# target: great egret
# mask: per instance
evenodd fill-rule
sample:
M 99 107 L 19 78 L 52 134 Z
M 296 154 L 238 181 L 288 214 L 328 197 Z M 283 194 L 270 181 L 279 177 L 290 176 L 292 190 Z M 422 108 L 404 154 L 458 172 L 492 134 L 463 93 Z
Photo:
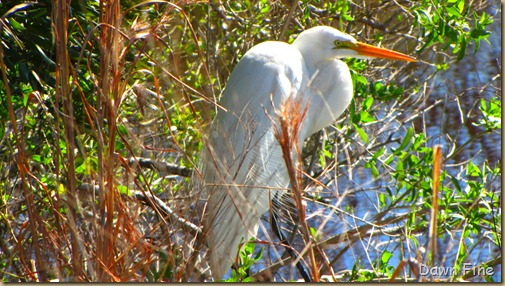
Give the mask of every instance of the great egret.
M 304 139 L 335 121 L 347 107 L 352 99 L 353 89 L 350 71 L 345 63 L 338 59 L 343 57 L 393 59 L 413 62 L 415 60 L 407 55 L 361 43 L 351 36 L 328 26 L 317 26 L 301 33 L 291 45 L 283 42 L 269 41 L 258 44 L 248 51 L 233 70 L 219 104 L 227 110 L 219 110 L 209 133 L 202 158 L 201 168 L 204 178 L 205 188 L 209 196 L 207 207 L 208 211 L 204 219 L 204 228 L 208 250 L 208 259 L 213 278 L 219 279 L 228 271 L 236 257 L 241 240 L 246 242 L 257 234 L 261 216 L 269 209 L 270 199 L 278 192 L 287 190 L 289 179 L 279 144 L 275 138 L 272 126 L 272 120 L 281 103 L 289 97 L 300 96 L 308 106 L 306 116 L 301 126 L 300 139 L 300 148 Z

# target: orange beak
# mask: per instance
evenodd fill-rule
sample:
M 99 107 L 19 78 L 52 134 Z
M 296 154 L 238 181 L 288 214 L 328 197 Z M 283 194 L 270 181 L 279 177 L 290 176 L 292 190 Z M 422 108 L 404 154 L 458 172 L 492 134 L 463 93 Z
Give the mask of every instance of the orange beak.
M 368 56 L 376 58 L 380 58 L 398 60 L 406 61 L 411 62 L 417 62 L 414 58 L 404 54 L 383 48 L 379 48 L 368 44 L 358 42 L 354 48 L 351 49 L 357 51 L 359 55 Z

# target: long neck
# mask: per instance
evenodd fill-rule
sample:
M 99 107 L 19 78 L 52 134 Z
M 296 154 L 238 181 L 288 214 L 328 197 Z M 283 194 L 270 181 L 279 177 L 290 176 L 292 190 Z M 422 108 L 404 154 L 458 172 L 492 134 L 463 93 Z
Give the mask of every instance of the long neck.
M 320 62 L 328 60 L 333 57 L 328 53 L 332 52 L 323 48 L 328 44 L 318 37 L 314 37 L 302 33 L 292 44 L 301 54 L 307 68 L 310 74 L 312 74 L 315 72 L 315 68 Z
M 351 76 L 347 65 L 342 61 L 334 59 L 335 60 L 322 61 L 311 67 L 314 71 L 311 76 L 309 92 L 310 98 L 310 103 L 302 134 L 304 139 L 308 137 L 321 129 L 326 127 L 333 123 L 345 110 L 348 106 L 353 96 L 353 86 Z

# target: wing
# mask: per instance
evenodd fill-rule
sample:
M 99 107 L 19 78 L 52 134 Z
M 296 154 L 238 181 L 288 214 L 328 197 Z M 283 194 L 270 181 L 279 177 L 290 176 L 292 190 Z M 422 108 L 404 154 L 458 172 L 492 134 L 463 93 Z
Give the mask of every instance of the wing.
M 234 260 L 241 240 L 247 241 L 256 234 L 262 214 L 268 210 L 272 191 L 286 188 L 289 182 L 281 152 L 272 130 L 272 123 L 276 116 L 274 111 L 285 98 L 298 95 L 302 86 L 306 85 L 306 70 L 300 53 L 289 44 L 278 42 L 265 42 L 254 47 L 244 55 L 233 71 L 222 96 L 221 104 L 227 111 L 220 110 L 215 119 L 208 138 L 208 144 L 204 149 L 202 170 L 204 175 L 205 189 L 209 195 L 207 216 L 204 221 L 204 227 L 206 231 L 209 260 L 214 278 L 220 278 L 228 271 Z

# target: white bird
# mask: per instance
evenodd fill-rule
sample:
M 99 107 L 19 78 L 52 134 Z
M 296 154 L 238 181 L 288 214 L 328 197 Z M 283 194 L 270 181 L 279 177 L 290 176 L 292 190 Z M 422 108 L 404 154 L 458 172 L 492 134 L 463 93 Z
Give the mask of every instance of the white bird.
M 208 259 L 213 278 L 220 279 L 226 274 L 237 257 L 238 249 L 241 240 L 246 242 L 257 233 L 261 217 L 269 208 L 270 200 L 278 192 L 287 191 L 289 180 L 280 146 L 275 137 L 272 125 L 276 117 L 275 112 L 287 98 L 300 96 L 308 106 L 307 113 L 301 126 L 299 146 L 301 150 L 304 139 L 332 123 L 342 114 L 349 104 L 353 95 L 353 86 L 349 69 L 346 64 L 339 59 L 344 57 L 393 59 L 413 62 L 415 60 L 407 55 L 361 43 L 351 36 L 328 26 L 317 26 L 301 33 L 291 45 L 283 42 L 269 41 L 258 44 L 249 50 L 243 57 L 232 72 L 222 96 L 220 104 L 226 110 L 219 110 L 210 130 L 203 152 L 201 166 L 206 191 L 209 196 L 207 206 L 208 211 L 203 221 L 208 251 Z

